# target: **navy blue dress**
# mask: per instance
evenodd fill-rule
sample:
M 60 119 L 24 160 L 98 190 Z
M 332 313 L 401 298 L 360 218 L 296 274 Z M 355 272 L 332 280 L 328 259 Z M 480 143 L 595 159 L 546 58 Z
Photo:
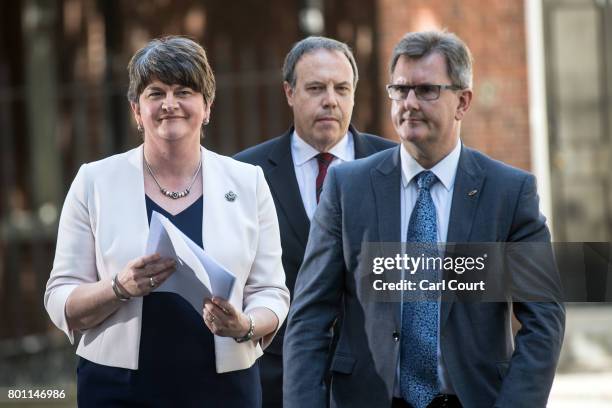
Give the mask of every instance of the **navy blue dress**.
M 259 373 L 257 363 L 248 369 L 217 374 L 215 368 L 214 337 L 205 325 L 201 314 L 195 311 L 189 303 L 177 294 L 166 292 L 155 292 L 143 297 L 142 326 L 139 357 L 139 370 L 133 370 L 97 364 L 80 357 L 77 369 L 77 397 L 79 407 L 233 407 L 240 408 L 261 406 L 261 393 Z M 196 202 L 179 214 L 172 216 L 147 196 L 146 203 L 149 223 L 153 209 L 165 216 L 196 243 L 202 247 L 202 226 L 203 202 L 201 196 Z

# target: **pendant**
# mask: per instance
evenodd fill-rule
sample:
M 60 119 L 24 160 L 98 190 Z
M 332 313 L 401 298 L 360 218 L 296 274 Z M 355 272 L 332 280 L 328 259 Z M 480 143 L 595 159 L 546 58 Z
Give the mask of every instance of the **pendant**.
M 173 199 L 177 199 L 182 198 L 188 195 L 190 191 L 187 189 L 181 192 L 176 192 L 174 191 L 172 192 L 162 188 L 159 190 L 166 196 Z

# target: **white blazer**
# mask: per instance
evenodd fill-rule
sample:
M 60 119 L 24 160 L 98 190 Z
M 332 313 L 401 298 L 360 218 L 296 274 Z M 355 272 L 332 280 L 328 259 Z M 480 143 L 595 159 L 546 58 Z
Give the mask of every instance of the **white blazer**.
M 99 161 L 82 165 L 69 190 L 61 214 L 54 264 L 46 288 L 44 299 L 46 309 L 55 325 L 74 343 L 74 332 L 69 329 L 65 314 L 66 299 L 78 285 L 110 278 L 122 270 L 130 260 L 144 255 L 149 228 L 146 209 L 143 170 L 143 145 L 137 148 Z M 281 249 L 278 222 L 271 194 L 260 168 L 203 149 L 203 244 L 206 251 L 221 264 L 236 275 L 237 279 L 229 302 L 239 310 L 249 311 L 258 307 L 266 307 L 275 313 L 281 326 L 286 316 L 289 306 L 289 294 L 281 261 Z M 76 353 L 90 361 L 109 366 L 137 369 L 138 365 L 142 310 L 142 298 L 134 298 L 127 302 L 98 326 L 84 330 Z M 214 336 L 216 369 L 220 373 L 249 368 L 272 340 L 273 334 L 263 339 L 262 344 L 252 342 L 236 343 L 233 338 Z M 224 195 L 231 190 L 237 195 L 235 201 L 228 201 Z M 179 347 L 181 333 L 176 334 Z

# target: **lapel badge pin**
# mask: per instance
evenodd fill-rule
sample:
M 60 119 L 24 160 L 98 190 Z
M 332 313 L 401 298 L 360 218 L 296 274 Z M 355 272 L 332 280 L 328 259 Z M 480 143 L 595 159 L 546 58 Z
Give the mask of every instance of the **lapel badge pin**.
M 478 191 L 479 190 L 473 189 L 475 190 L 472 190 L 468 192 L 468 196 L 471 197 L 475 196 Z
M 234 192 L 230 190 L 225 195 L 225 199 L 230 202 L 234 202 L 236 200 L 237 196 Z

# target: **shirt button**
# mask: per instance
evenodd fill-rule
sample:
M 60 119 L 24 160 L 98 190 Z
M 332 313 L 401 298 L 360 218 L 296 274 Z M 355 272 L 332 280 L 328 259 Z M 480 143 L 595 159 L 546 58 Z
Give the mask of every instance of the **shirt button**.
M 393 332 L 392 336 L 394 341 L 397 342 L 399 341 L 400 337 L 399 333 L 397 332 Z

